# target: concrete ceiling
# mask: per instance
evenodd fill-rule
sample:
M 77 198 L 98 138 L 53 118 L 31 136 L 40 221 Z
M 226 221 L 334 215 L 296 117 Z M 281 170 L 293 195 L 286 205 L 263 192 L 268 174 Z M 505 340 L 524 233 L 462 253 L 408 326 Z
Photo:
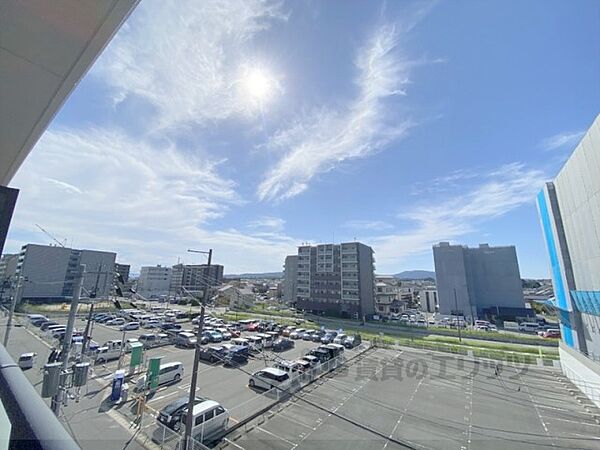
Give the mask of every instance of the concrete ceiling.
M 62 105 L 140 0 L 0 0 L 0 185 L 7 185 Z

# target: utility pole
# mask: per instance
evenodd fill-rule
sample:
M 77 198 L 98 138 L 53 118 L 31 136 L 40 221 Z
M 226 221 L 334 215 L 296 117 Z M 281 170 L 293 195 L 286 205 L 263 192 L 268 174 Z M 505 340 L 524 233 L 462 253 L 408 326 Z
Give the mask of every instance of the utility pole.
M 19 275 L 17 280 L 17 286 L 14 294 L 12 299 L 7 322 L 7 327 L 5 332 L 3 345 L 6 349 L 8 343 L 12 324 L 13 317 L 17 301 L 19 301 L 23 286 L 24 278 L 23 276 Z
M 456 288 L 454 288 L 455 309 L 456 318 L 457 318 L 456 324 L 457 324 L 459 342 L 462 342 L 461 335 L 461 330 L 460 321 L 458 313 L 458 306 L 457 299 Z
M 191 438 L 193 425 L 193 410 L 195 402 L 195 395 L 197 383 L 198 371 L 198 367 L 200 359 L 201 340 L 205 313 L 205 305 L 208 298 L 210 286 L 210 269 L 212 257 L 212 248 L 208 252 L 194 251 L 191 252 L 208 254 L 207 273 L 208 271 L 209 277 L 205 281 L 205 287 L 201 304 L 197 335 L 194 358 L 193 369 L 191 380 L 186 418 L 186 422 L 184 440 L 184 448 L 190 450 L 194 448 L 191 442 Z
M 97 297 L 99 281 L 100 274 L 103 268 L 103 263 L 101 262 L 99 266 L 96 278 L 95 285 L 93 292 L 93 295 L 90 296 L 90 306 L 87 321 L 83 338 L 82 351 L 82 356 L 85 355 L 86 349 L 89 343 L 90 336 L 91 330 L 92 319 L 95 303 Z
M 51 407 L 57 418 L 60 414 L 60 406 L 63 400 L 65 393 L 65 387 L 63 384 L 65 380 L 63 376 L 67 369 L 69 360 L 69 355 L 71 344 L 74 325 L 77 311 L 82 290 L 83 280 L 86 267 L 84 264 L 80 264 L 76 280 L 74 287 L 72 300 L 61 352 L 62 367 L 59 387 L 57 392 L 52 398 Z

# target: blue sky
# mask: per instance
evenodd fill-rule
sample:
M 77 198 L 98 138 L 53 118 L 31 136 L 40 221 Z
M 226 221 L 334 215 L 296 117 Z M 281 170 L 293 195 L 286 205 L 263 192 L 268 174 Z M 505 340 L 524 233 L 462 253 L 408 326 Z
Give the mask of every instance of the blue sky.
M 548 277 L 548 269 L 534 199 L 543 182 L 554 177 L 598 112 L 600 101 L 600 3 L 596 1 L 386 1 L 175 1 L 144 0 L 135 11 L 68 100 L 11 184 L 22 189 L 5 252 L 16 251 L 24 243 L 50 241 L 33 225 L 37 222 L 75 247 L 117 251 L 118 260 L 133 266 L 197 261 L 187 248 L 214 248 L 216 262 L 224 264 L 228 273 L 280 270 L 285 256 L 301 243 L 360 240 L 375 248 L 378 273 L 433 268 L 431 244 L 443 240 L 466 244 L 516 245 L 523 277 Z

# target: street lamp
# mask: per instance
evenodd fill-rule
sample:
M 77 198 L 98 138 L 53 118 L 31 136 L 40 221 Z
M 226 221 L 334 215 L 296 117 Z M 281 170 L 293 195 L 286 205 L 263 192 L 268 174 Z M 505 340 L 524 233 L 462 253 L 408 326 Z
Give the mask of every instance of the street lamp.
M 197 383 L 198 371 L 198 367 L 200 359 L 201 339 L 202 335 L 205 310 L 205 305 L 207 301 L 210 284 L 210 270 L 212 255 L 212 248 L 208 252 L 188 249 L 188 252 L 204 254 L 208 255 L 207 272 L 207 276 L 205 280 L 206 285 L 204 290 L 203 297 L 201 304 L 196 343 L 195 348 L 194 358 L 188 403 L 186 418 L 186 423 L 184 439 L 186 449 L 189 450 L 193 448 L 191 444 L 191 438 L 193 423 L 193 410 L 195 402 L 195 395 Z

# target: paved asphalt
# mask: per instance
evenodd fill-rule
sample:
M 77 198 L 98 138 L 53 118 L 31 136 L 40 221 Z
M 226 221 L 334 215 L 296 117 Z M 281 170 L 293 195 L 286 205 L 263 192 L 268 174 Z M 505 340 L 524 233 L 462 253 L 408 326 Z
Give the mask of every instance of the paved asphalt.
M 280 406 L 281 410 L 232 433 L 226 438 L 230 448 L 256 449 L 363 448 L 384 450 L 388 448 L 479 449 L 576 448 L 595 449 L 600 447 L 600 426 L 566 389 L 571 386 L 559 372 L 535 367 L 505 367 L 497 377 L 495 365 L 458 359 L 454 356 L 410 349 L 394 350 L 374 349 L 363 358 L 352 362 L 348 367 L 302 390 L 296 397 Z M 149 408 L 136 439 L 132 439 L 135 429 L 129 426 L 133 416 L 133 401 L 115 408 L 106 400 L 110 393 L 110 378 L 117 365 L 116 361 L 94 368 L 93 379 L 81 393 L 79 403 L 72 399 L 63 410 L 62 420 L 84 449 L 112 449 L 153 447 L 148 438 L 156 431 L 155 413 L 166 405 L 189 392 L 193 350 L 167 346 L 148 350 L 146 356 L 163 356 L 163 362 L 181 361 L 186 369 L 180 383 L 162 387 L 147 401 Z M 243 371 L 201 362 L 197 394 L 218 401 L 230 410 L 232 423 L 243 419 L 270 401 L 247 387 L 248 376 Z M 34 335 L 38 330 L 33 327 L 15 327 L 8 348 L 15 360 L 24 351 L 38 352 L 36 366 L 25 373 L 37 390 L 41 390 L 41 368 L 49 355 L 49 344 Z M 95 324 L 93 336 L 99 344 L 112 339 L 121 339 L 122 333 L 113 328 Z M 294 359 L 316 344 L 304 341 L 296 341 L 296 348 L 279 355 L 284 358 Z M 243 369 L 251 373 L 271 363 L 268 359 L 253 358 Z M 126 337 L 133 337 L 147 331 L 128 331 Z M 76 328 L 82 329 L 86 322 L 77 320 Z

